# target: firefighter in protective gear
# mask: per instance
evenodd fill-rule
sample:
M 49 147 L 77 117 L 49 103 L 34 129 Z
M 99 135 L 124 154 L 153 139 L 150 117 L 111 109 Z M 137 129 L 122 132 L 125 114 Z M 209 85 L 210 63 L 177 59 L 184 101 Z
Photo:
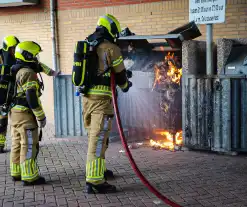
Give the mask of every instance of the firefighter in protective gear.
M 121 88 L 123 92 L 127 92 L 132 84 L 128 80 L 125 67 L 123 63 L 123 58 L 119 47 L 115 43 L 115 41 L 121 31 L 120 25 L 117 19 L 113 15 L 107 14 L 99 18 L 95 32 L 87 38 L 91 42 L 101 37 L 105 40 L 97 46 L 97 54 L 99 58 L 99 67 L 98 72 L 99 74 L 105 71 L 105 67 L 111 69 L 103 75 L 99 83 L 90 88 L 87 94 L 83 98 L 83 114 L 84 124 L 88 134 L 88 147 L 86 167 L 86 187 L 87 193 L 107 193 L 116 192 L 116 187 L 106 182 L 106 178 L 113 177 L 113 172 L 106 169 L 105 162 L 105 153 L 108 147 L 109 135 L 111 128 L 114 115 L 112 101 L 112 96 L 110 84 L 110 79 L 111 71 L 115 73 L 116 80 L 116 84 Z
M 12 35 L 8 35 L 10 36 L 6 36 L 3 40 L 3 45 L 1 50 L 0 48 L 0 64 L 9 65 L 7 66 L 11 67 L 16 63 L 15 54 L 15 49 L 17 44 L 20 43 L 20 42 L 17 37 L 16 37 Z M 3 153 L 4 151 L 5 144 L 6 140 L 7 129 L 8 123 L 8 116 L 4 116 L 0 115 L 0 153 Z M 61 73 L 58 71 L 59 72 L 54 71 L 44 64 L 42 63 L 40 63 L 41 68 L 42 72 L 49 76 L 57 76 Z M 6 87 L 8 86 L 6 85 L 5 85 Z
M 3 40 L 3 46 L 1 50 L 0 51 L 0 64 L 8 65 L 10 68 L 14 63 L 15 65 L 15 59 L 14 54 L 16 45 L 20 42 L 19 41 L 15 36 L 9 35 L 11 36 L 6 36 Z M 6 140 L 7 129 L 8 123 L 8 116 L 6 116 L 0 115 L 0 153 L 3 153 L 4 151 L 5 144 Z M 5 87 L 3 86 L 7 87 L 6 83 L 1 83 L 0 82 L 1 87 Z M 4 86 L 2 85 L 4 84 Z
M 11 163 L 11 175 L 14 180 L 22 180 L 24 185 L 36 185 L 45 183 L 45 179 L 39 175 L 38 167 L 36 158 L 37 158 L 39 143 L 38 127 L 43 128 L 46 124 L 46 117 L 39 98 L 41 95 L 41 84 L 37 76 L 37 73 L 41 72 L 40 65 L 37 59 L 37 55 L 42 51 L 40 45 L 31 41 L 25 41 L 18 44 L 15 51 L 16 64 L 12 68 L 12 75 L 16 76 L 17 90 L 16 105 L 11 110 L 10 116 L 11 120 L 11 134 L 12 140 L 10 165 Z

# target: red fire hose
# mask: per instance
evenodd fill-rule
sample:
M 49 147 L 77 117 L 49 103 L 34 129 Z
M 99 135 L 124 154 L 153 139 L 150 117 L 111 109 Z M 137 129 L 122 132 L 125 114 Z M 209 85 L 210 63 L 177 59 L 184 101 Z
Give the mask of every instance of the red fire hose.
M 113 104 L 117 122 L 118 128 L 120 135 L 122 143 L 122 146 L 123 144 L 127 156 L 130 162 L 132 167 L 134 170 L 136 174 L 147 188 L 155 195 L 161 200 L 165 203 L 173 207 L 183 207 L 179 205 L 170 200 L 159 192 L 159 191 L 154 188 L 144 176 L 141 172 L 136 164 L 128 147 L 123 130 L 119 112 L 116 95 L 116 92 L 115 77 L 113 72 L 111 75 L 111 89 L 113 96 Z

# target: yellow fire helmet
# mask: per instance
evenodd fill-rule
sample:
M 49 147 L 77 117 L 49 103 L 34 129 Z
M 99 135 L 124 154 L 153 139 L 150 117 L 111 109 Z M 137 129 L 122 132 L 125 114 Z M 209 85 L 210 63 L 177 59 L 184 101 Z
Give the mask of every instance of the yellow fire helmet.
M 4 51 L 8 51 L 10 49 L 8 48 L 14 47 L 20 42 L 17 37 L 13 36 L 14 35 L 10 35 L 5 37 L 4 36 L 3 43 L 3 49 Z
M 105 27 L 113 38 L 119 37 L 117 36 L 121 31 L 121 29 L 119 21 L 112 15 L 108 14 L 105 15 L 100 17 L 97 23 L 97 26 L 101 26 Z
M 15 58 L 21 60 L 25 62 L 35 62 L 37 57 L 36 57 L 42 50 L 40 45 L 35 42 L 31 41 L 24 41 L 20 43 L 16 46 L 15 53 Z

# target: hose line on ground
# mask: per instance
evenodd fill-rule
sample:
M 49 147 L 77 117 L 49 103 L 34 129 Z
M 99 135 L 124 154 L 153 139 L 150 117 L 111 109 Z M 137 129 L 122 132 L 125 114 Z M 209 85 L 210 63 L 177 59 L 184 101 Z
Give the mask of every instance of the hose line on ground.
M 123 147 L 124 147 L 126 154 L 130 162 L 132 167 L 137 175 L 145 186 L 155 195 L 161 200 L 165 203 L 173 207 L 183 207 L 170 200 L 159 192 L 159 191 L 154 188 L 144 176 L 139 169 L 135 162 L 129 149 L 126 141 L 125 136 L 123 132 L 123 129 L 120 117 L 117 101 L 116 94 L 115 76 L 113 72 L 111 75 L 111 89 L 113 96 L 113 103 L 114 109 L 116 116 L 117 124 Z

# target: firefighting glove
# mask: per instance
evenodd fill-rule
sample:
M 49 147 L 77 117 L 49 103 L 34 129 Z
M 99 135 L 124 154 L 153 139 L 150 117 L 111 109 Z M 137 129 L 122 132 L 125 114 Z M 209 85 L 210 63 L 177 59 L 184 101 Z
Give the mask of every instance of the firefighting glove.
M 132 87 L 132 82 L 128 81 L 128 86 L 124 89 L 121 90 L 125 93 L 128 92 L 130 87 Z
M 38 120 L 38 124 L 39 128 L 44 128 L 46 125 L 46 118 L 42 119 L 44 120 Z
M 126 74 L 128 79 L 132 78 L 132 71 L 128 70 L 126 70 Z
M 61 71 L 53 71 L 52 74 L 52 76 L 56 76 L 55 77 L 61 74 Z

